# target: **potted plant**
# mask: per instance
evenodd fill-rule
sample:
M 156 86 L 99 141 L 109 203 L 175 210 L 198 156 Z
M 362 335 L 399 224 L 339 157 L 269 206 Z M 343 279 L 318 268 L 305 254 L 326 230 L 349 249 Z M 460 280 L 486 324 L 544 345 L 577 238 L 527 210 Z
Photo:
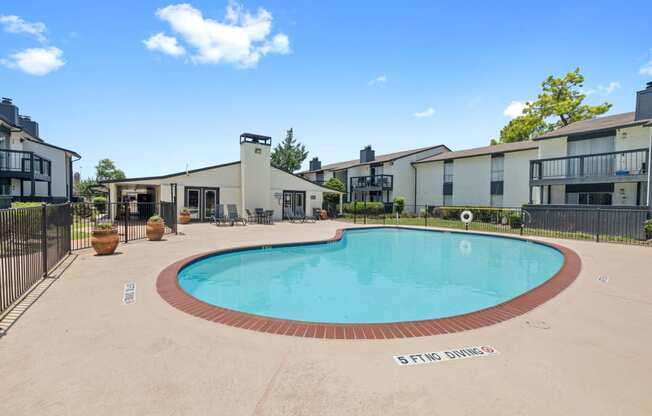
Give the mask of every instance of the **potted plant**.
M 108 255 L 114 253 L 119 243 L 119 237 L 117 228 L 111 222 L 106 222 L 104 223 L 97 223 L 93 228 L 91 234 L 91 244 L 93 248 L 98 255 Z
M 652 240 L 652 219 L 647 219 L 649 220 L 646 220 L 644 227 L 646 234 L 646 239 L 648 240 Z
M 180 209 L 179 222 L 182 224 L 187 224 L 191 221 L 190 212 L 187 207 L 184 207 Z
M 148 219 L 146 227 L 146 233 L 148 240 L 153 241 L 160 241 L 163 236 L 165 228 L 165 223 L 163 219 L 158 215 L 153 215 Z

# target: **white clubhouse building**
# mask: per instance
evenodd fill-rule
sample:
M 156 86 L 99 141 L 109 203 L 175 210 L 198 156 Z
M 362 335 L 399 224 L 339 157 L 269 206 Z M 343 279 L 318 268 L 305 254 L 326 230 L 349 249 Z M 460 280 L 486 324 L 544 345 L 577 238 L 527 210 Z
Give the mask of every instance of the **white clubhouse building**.
M 271 148 L 271 137 L 247 133 L 240 135 L 240 160 L 233 162 L 186 171 L 151 177 L 132 178 L 106 182 L 109 188 L 109 197 L 111 202 L 176 202 L 178 211 L 183 207 L 188 208 L 194 221 L 208 221 L 215 214 L 217 205 L 236 205 L 240 215 L 245 217 L 247 209 L 253 212 L 257 209 L 274 210 L 274 220 L 282 219 L 284 208 L 288 208 L 294 213 L 299 206 L 308 215 L 312 215 L 314 209 L 322 209 L 323 192 L 335 192 L 304 178 L 274 167 L 270 162 Z

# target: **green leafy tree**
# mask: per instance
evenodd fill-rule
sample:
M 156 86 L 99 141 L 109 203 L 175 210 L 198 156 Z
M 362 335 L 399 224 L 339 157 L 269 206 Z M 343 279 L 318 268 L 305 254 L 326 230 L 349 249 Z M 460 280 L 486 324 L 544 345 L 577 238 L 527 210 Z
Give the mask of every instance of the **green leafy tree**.
M 96 182 L 100 183 L 107 180 L 117 180 L 126 178 L 124 172 L 116 167 L 113 161 L 107 158 L 99 161 L 95 168 L 96 170 Z
M 298 170 L 303 162 L 307 158 L 308 153 L 304 145 L 298 142 L 294 139 L 293 130 L 291 127 L 287 132 L 286 138 L 273 149 L 271 156 L 271 161 L 273 165 L 281 169 L 291 172 Z
M 326 187 L 338 191 L 345 192 L 345 186 L 342 181 L 335 177 L 331 177 L 324 185 Z M 323 196 L 324 200 L 330 203 L 335 204 L 339 203 L 339 193 L 324 193 Z
M 584 77 L 580 72 L 580 67 L 561 77 L 548 76 L 542 83 L 542 91 L 535 101 L 527 103 L 522 115 L 513 119 L 501 130 L 499 143 L 508 143 L 529 140 L 541 134 L 570 124 L 577 121 L 591 119 L 607 112 L 613 106 L 606 102 L 602 104 L 593 106 L 583 103 L 586 96 L 582 91 Z M 497 140 L 492 140 L 492 144 L 496 144 Z

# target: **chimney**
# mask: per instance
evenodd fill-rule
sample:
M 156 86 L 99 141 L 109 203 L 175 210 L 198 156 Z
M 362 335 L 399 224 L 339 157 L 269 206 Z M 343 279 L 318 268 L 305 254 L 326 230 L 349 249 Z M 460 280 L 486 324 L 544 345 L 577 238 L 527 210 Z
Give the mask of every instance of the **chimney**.
M 652 81 L 646 83 L 646 89 L 637 92 L 636 107 L 635 120 L 652 119 Z
M 309 163 L 309 170 L 312 171 L 321 170 L 321 161 L 317 158 L 319 157 L 314 157 Z
M 0 116 L 15 126 L 19 126 L 19 109 L 15 106 L 10 98 L 3 97 L 0 103 Z
M 370 145 L 366 145 L 360 152 L 360 163 L 364 163 L 374 161 L 375 159 L 375 153 L 372 149 Z
M 23 129 L 25 131 L 35 138 L 39 138 L 39 127 L 38 123 L 34 121 L 28 116 L 19 116 L 19 124 Z

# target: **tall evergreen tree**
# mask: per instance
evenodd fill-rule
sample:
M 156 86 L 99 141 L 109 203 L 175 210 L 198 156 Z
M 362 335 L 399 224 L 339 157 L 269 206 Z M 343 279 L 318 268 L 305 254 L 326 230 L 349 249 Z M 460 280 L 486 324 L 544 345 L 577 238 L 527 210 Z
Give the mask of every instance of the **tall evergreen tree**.
M 273 165 L 281 169 L 291 172 L 298 170 L 303 162 L 307 158 L 308 153 L 304 145 L 296 141 L 293 134 L 293 130 L 291 127 L 287 132 L 286 138 L 273 149 L 271 156 L 271 161 Z

